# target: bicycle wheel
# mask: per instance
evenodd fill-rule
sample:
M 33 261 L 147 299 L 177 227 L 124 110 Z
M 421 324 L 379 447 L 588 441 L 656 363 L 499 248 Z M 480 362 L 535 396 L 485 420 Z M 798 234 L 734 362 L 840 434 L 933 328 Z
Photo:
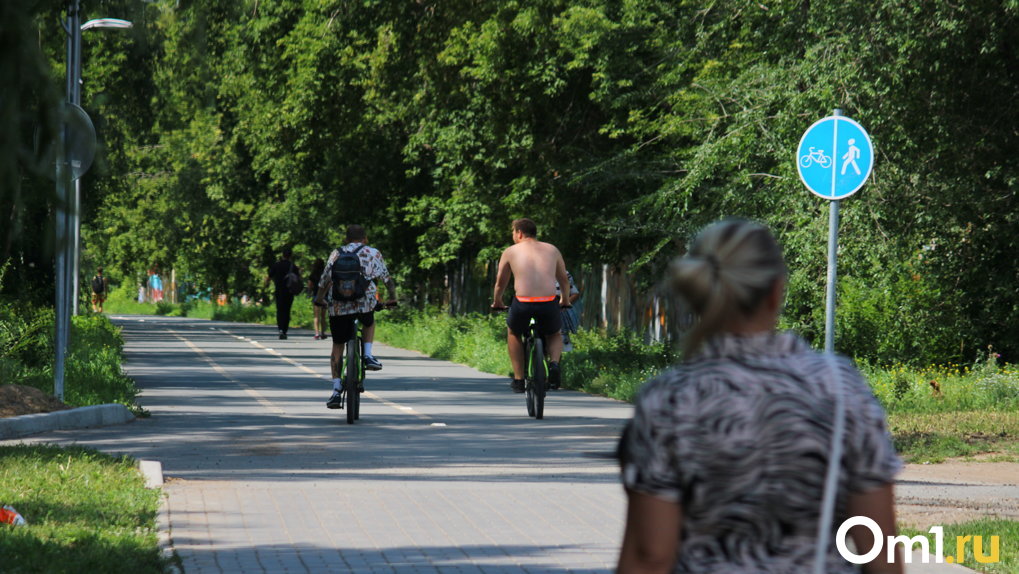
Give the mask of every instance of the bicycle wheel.
M 546 384 L 547 376 L 544 351 L 544 340 L 536 336 L 534 339 L 534 345 L 532 351 L 531 360 L 533 371 L 534 417 L 537 419 L 543 419 L 544 402 L 546 393 Z
M 344 385 L 344 389 L 346 401 L 346 416 L 348 424 L 352 424 L 358 418 L 359 402 L 359 393 L 358 388 L 360 368 L 360 363 L 359 340 L 355 337 L 348 341 L 346 345 L 346 364 Z
M 535 400 L 533 380 L 532 357 L 532 353 L 534 345 L 532 337 L 528 336 L 524 339 L 525 353 L 525 360 L 527 363 L 525 366 L 525 400 L 528 416 L 535 417 Z
M 365 377 L 365 367 L 363 349 L 363 340 L 359 335 L 357 348 L 358 352 L 357 386 L 356 401 L 354 411 L 354 416 L 355 420 L 359 420 L 360 416 L 360 396 L 363 392 Z

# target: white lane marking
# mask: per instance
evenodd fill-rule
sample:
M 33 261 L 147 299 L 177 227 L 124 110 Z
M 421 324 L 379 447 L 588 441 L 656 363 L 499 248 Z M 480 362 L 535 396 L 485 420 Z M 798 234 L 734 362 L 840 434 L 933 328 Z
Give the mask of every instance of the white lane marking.
M 168 331 L 186 344 L 185 345 L 194 351 L 206 362 L 210 365 L 212 369 L 229 381 L 234 383 L 241 387 L 246 393 L 262 406 L 274 414 L 285 415 L 286 413 L 284 410 L 262 395 L 256 390 L 232 375 L 202 349 L 180 334 L 172 330 Z
M 265 346 L 255 340 L 236 335 L 224 329 L 219 328 L 218 330 L 230 336 L 242 341 L 246 341 L 257 348 L 261 349 L 286 362 L 294 366 L 304 372 L 327 382 L 331 382 L 331 377 L 323 375 L 271 348 Z M 414 416 L 424 421 L 433 421 L 431 417 L 417 411 L 412 407 L 404 406 L 381 397 L 369 391 L 365 391 L 363 395 L 397 410 Z M 433 423 L 432 426 L 446 426 L 445 423 Z

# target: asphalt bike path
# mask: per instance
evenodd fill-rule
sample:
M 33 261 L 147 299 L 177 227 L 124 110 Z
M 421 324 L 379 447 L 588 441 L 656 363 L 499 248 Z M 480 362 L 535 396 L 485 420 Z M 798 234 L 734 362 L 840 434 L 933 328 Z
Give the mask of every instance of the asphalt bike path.
M 187 574 L 217 572 L 611 572 L 623 531 L 624 499 L 612 453 L 621 428 L 633 411 L 625 403 L 564 390 L 549 394 L 544 421 L 527 418 L 523 396 L 509 392 L 508 379 L 377 343 L 374 354 L 385 364 L 382 371 L 368 373 L 358 423 L 347 425 L 344 411 L 324 407 L 331 390 L 328 361 L 331 340 L 316 341 L 307 333 L 292 329 L 289 340 L 279 340 L 273 327 L 165 317 L 113 316 L 124 333 L 127 372 L 142 390 L 137 402 L 152 415 L 123 426 L 39 434 L 33 440 L 83 445 L 162 463 L 172 542 Z
M 289 340 L 280 340 L 269 326 L 152 316 L 113 316 L 125 339 L 125 369 L 142 390 L 137 402 L 152 414 L 128 424 L 90 429 L 48 432 L 21 440 L 85 446 L 162 463 L 172 545 L 187 574 L 233 572 L 481 573 L 540 572 L 612 572 L 623 530 L 625 500 L 612 454 L 620 431 L 633 412 L 629 404 L 572 391 L 550 392 L 543 421 L 527 418 L 523 395 L 510 393 L 508 379 L 376 343 L 375 354 L 385 364 L 382 371 L 368 373 L 358 423 L 347 425 L 344 411 L 324 408 L 331 390 L 328 356 L 332 340 L 314 341 L 308 331 L 292 330 Z M 900 502 L 919 500 L 932 488 L 966 486 L 942 482 L 938 477 L 910 477 L 900 485 Z M 967 571 L 957 566 L 912 564 L 908 574 Z

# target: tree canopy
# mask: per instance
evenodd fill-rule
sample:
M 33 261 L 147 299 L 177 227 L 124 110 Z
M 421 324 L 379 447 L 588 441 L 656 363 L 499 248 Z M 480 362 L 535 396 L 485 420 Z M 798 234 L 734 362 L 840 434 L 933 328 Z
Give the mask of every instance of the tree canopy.
M 1019 352 L 1019 268 L 1016 227 L 1019 136 L 1019 0 L 845 2 L 668 0 L 416 0 L 412 2 L 325 0 L 157 0 L 81 0 L 89 17 L 129 14 L 136 24 L 129 34 L 90 34 L 85 44 L 84 104 L 101 134 L 103 158 L 86 178 L 85 234 L 89 256 L 125 280 L 134 280 L 148 267 L 171 267 L 219 290 L 254 292 L 278 249 L 292 244 L 298 257 L 322 256 L 340 241 L 345 224 L 361 222 L 407 283 L 426 284 L 458 261 L 490 262 L 507 243 L 510 219 L 530 216 L 573 266 L 623 262 L 649 285 L 698 227 L 733 214 L 762 220 L 777 230 L 791 267 L 786 322 L 813 338 L 822 331 L 828 204 L 805 191 L 796 173 L 794 151 L 802 131 L 836 107 L 868 128 L 876 149 L 875 170 L 866 188 L 841 204 L 838 350 L 876 361 L 937 362 L 971 358 L 989 345 L 1014 360 Z M 53 69 L 60 69 L 62 35 L 49 30 L 60 2 L 39 2 L 32 13 Z M 20 226 L 20 248 L 8 246 L 3 255 L 14 262 L 45 228 Z M 43 222 L 39 211 L 18 203 L 20 216 Z M 13 36 L 3 35 L 26 50 L 33 35 Z M 5 176 L 3 201 L 19 195 Z M 4 109 L 21 105 L 5 87 Z

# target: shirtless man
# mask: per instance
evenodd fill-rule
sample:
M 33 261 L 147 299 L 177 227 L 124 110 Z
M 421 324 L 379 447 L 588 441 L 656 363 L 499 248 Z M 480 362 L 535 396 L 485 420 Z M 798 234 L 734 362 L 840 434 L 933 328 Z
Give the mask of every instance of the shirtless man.
M 491 308 L 495 310 L 504 309 L 503 295 L 512 274 L 515 294 L 507 316 L 507 338 L 508 350 L 513 369 L 512 390 L 517 393 L 524 393 L 525 357 L 521 336 L 528 328 L 531 318 L 535 318 L 540 332 L 544 335 L 549 357 L 549 386 L 554 389 L 559 387 L 561 377 L 559 362 L 563 348 L 561 328 L 560 306 L 569 308 L 569 300 L 559 301 L 555 291 L 556 281 L 563 285 L 569 284 L 563 259 L 558 249 L 551 244 L 538 241 L 536 224 L 531 219 L 518 219 L 513 221 L 512 234 L 514 245 L 504 250 L 499 263 Z

